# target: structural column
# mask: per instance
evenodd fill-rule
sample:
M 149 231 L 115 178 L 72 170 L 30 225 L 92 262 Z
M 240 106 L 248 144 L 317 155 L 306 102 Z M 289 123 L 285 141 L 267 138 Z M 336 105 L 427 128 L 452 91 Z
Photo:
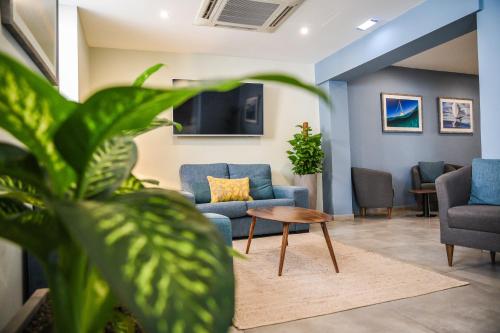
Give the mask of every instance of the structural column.
M 351 173 L 350 134 L 348 107 L 348 97 L 347 82 L 343 81 L 327 81 L 319 86 L 326 90 L 331 98 L 332 102 L 331 108 L 324 104 L 320 105 L 320 121 L 321 131 L 323 135 L 323 149 L 325 153 L 325 158 L 323 176 L 323 203 L 324 211 L 330 214 L 338 215 L 352 215 L 352 196 Z
M 477 14 L 477 33 L 480 91 L 480 97 L 481 111 L 480 115 L 481 123 L 481 140 L 482 154 L 483 158 L 500 158 L 500 105 L 498 96 L 500 91 L 500 0 L 483 0 L 482 4 L 483 8 Z

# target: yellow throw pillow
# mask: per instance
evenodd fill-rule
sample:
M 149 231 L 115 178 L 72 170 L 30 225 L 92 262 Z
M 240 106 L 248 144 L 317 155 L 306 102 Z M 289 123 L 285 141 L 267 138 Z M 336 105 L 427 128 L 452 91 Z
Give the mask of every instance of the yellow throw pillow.
M 235 179 L 215 178 L 207 175 L 207 179 L 209 183 L 211 196 L 211 203 L 223 202 L 232 201 L 251 201 L 253 200 L 250 195 L 250 186 L 248 177 L 239 179 Z

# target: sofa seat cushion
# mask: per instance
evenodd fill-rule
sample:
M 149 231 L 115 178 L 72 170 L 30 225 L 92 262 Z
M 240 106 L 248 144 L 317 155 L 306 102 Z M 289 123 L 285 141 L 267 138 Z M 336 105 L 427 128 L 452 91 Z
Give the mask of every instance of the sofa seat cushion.
M 467 205 L 461 206 L 453 207 L 448 210 L 449 226 L 453 228 L 470 230 L 487 232 L 500 234 L 500 206 L 480 205 Z
M 436 187 L 435 183 L 427 183 L 423 182 L 425 183 L 421 183 L 421 189 L 432 189 L 432 190 L 436 189 Z
M 197 204 L 196 208 L 203 213 L 214 213 L 226 216 L 230 218 L 236 218 L 246 216 L 247 207 L 245 201 L 230 201 L 228 202 L 211 203 Z
M 267 207 L 280 206 L 294 206 L 295 204 L 294 200 L 292 199 L 269 199 L 267 200 L 258 200 L 246 202 L 247 208 L 250 209 Z

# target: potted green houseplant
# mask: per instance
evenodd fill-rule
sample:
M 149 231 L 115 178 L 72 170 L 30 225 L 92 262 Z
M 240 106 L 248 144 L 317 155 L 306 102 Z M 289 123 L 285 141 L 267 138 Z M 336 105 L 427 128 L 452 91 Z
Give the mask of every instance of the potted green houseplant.
M 309 192 L 309 208 L 316 209 L 317 203 L 317 174 L 322 172 L 324 153 L 321 148 L 321 143 L 322 133 L 312 135 L 312 129 L 306 121 L 301 125 L 296 126 L 302 130 L 298 133 L 296 133 L 292 139 L 288 141 L 292 147 L 291 149 L 287 151 L 288 157 L 292 164 L 292 171 L 294 175 L 294 185 L 306 187 Z
M 49 284 L 55 332 L 88 333 L 101 332 L 110 319 L 116 322 L 116 332 L 134 332 L 130 325 L 120 323 L 124 316 L 116 316 L 112 310 L 118 305 L 126 307 L 145 332 L 224 332 L 230 326 L 234 309 L 234 282 L 230 254 L 216 230 L 179 192 L 147 188 L 131 173 L 138 157 L 133 137 L 159 126 L 172 125 L 171 121 L 155 118 L 164 110 L 180 104 L 203 91 L 227 91 L 239 86 L 244 78 L 216 82 L 211 84 L 165 89 L 149 89 L 141 87 L 146 79 L 162 66 L 157 64 L 139 76 L 132 86 L 108 88 L 97 92 L 81 104 L 68 101 L 44 79 L 9 57 L 0 53 L 0 127 L 18 139 L 22 147 L 0 142 L 0 236 L 21 246 L 38 259 L 42 266 Z M 328 97 L 320 90 L 286 75 L 266 74 L 247 77 L 251 80 L 279 82 L 308 90 L 328 101 Z

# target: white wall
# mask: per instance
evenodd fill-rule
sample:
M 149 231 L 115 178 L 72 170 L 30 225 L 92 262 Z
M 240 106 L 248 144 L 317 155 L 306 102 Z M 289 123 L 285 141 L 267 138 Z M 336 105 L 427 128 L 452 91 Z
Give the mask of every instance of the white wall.
M 307 93 L 293 88 L 275 84 L 264 84 L 264 136 L 255 138 L 229 137 L 172 137 L 172 128 L 162 128 L 142 136 L 137 141 L 139 148 L 139 160 L 135 172 L 140 176 L 159 180 L 162 187 L 180 189 L 178 170 L 182 163 L 207 163 L 220 162 L 243 163 L 268 163 L 272 166 L 274 184 L 291 184 L 291 166 L 286 155 L 286 150 L 290 148 L 287 142 L 297 130 L 294 126 L 307 120 L 315 130 L 319 130 L 318 99 Z M 313 65 L 271 61 L 267 60 L 207 55 L 191 55 L 95 48 L 90 48 L 90 86 L 92 90 L 115 84 L 129 84 L 146 68 L 157 63 L 163 63 L 168 66 L 150 78 L 149 85 L 161 87 L 171 86 L 173 79 L 190 79 L 194 80 L 238 76 L 245 74 L 267 71 L 290 73 L 310 82 L 314 81 Z M 170 117 L 170 112 L 165 114 Z
M 89 50 L 80 20 L 77 5 L 59 5 L 59 84 L 60 92 L 67 98 L 75 101 L 79 101 L 83 100 L 88 90 L 89 78 Z
M 15 313 L 22 306 L 22 253 L 20 248 L 9 242 L 0 239 L 0 331 Z M 37 72 L 36 67 L 27 55 L 21 48 L 7 30 L 0 24 L 0 52 L 6 53 L 14 57 L 19 61 Z M 14 139 L 10 135 L 2 130 L 0 130 L 0 142 L 8 142 L 12 144 L 20 144 Z
M 89 79 L 90 74 L 89 70 L 90 62 L 90 57 L 88 44 L 86 40 L 86 36 L 81 23 L 80 16 L 78 16 L 77 28 L 78 44 L 78 82 L 79 86 L 78 89 L 79 101 L 83 101 L 87 96 L 89 90 L 90 78 Z

